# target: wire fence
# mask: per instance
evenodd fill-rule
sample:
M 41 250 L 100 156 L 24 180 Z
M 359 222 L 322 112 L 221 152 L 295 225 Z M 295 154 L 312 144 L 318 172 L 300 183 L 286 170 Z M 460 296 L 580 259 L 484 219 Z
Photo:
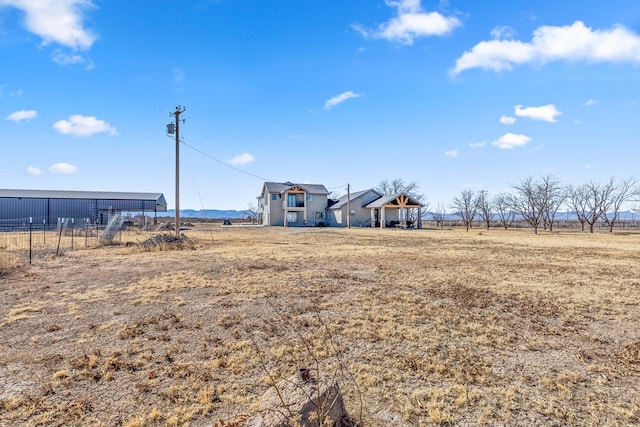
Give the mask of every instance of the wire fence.
M 91 224 L 87 221 L 76 221 L 62 218 L 53 226 L 45 224 L 34 224 L 28 223 L 18 229 L 14 227 L 0 228 L 0 250 L 16 252 L 22 252 L 27 256 L 30 262 L 36 257 L 46 255 L 59 255 L 64 252 L 98 247 L 105 244 L 118 243 L 131 240 L 131 236 L 136 236 L 141 233 L 140 228 L 133 231 L 131 227 L 124 226 L 120 223 L 115 231 L 104 225 Z

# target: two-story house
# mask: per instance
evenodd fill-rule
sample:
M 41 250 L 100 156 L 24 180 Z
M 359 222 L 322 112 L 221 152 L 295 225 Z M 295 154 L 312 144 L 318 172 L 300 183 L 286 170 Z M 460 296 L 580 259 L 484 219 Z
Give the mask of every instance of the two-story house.
M 265 182 L 258 200 L 258 222 L 263 225 L 278 226 L 287 226 L 374 227 L 400 227 L 421 228 L 422 207 L 419 201 L 406 194 L 398 194 L 384 195 L 374 189 L 354 192 L 334 200 L 329 198 L 329 193 L 324 185 Z
M 304 184 L 265 182 L 261 193 L 258 197 L 258 208 L 259 222 L 264 225 L 279 226 L 327 226 L 326 209 L 329 203 L 329 192 L 324 185 L 312 184 Z

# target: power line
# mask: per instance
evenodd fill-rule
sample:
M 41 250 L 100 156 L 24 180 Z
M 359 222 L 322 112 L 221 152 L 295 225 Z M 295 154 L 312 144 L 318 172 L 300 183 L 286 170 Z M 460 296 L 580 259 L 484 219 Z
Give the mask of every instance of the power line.
M 231 165 L 223 161 L 218 159 L 203 151 L 191 145 L 184 142 L 184 138 L 182 138 L 181 143 L 185 146 L 225 166 L 236 171 L 263 181 L 266 182 L 273 181 L 268 179 L 251 173 L 238 168 Z
M 182 136 L 180 141 L 183 145 L 216 162 L 220 164 L 236 171 L 260 180 L 264 182 L 274 182 L 274 181 L 255 174 L 253 174 L 231 165 L 226 162 L 219 159 L 209 154 L 198 148 L 186 143 L 184 140 L 184 136 Z M 331 190 L 340 188 L 345 189 L 349 184 L 344 184 L 336 186 L 326 189 Z

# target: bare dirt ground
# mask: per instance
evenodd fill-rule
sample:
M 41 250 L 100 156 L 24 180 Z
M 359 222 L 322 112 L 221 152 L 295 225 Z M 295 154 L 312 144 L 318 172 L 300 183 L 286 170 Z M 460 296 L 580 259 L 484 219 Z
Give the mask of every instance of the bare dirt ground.
M 276 381 L 304 366 L 340 382 L 351 417 L 367 426 L 467 425 L 567 425 L 624 426 L 640 423 L 640 234 L 533 233 L 529 231 L 318 229 L 257 228 L 234 226 L 184 232 L 199 242 L 194 249 L 149 252 L 123 245 L 66 252 L 60 257 L 42 257 L 0 276 L 0 426 L 46 425 L 154 426 L 159 425 L 237 425 L 256 414 L 258 399 Z M 138 242 L 149 236 L 130 237 Z

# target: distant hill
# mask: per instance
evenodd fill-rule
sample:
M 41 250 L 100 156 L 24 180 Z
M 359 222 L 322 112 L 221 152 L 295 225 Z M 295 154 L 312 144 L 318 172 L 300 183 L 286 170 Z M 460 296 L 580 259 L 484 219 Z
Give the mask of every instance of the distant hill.
M 216 219 L 238 219 L 245 218 L 251 213 L 246 210 L 237 211 L 239 210 L 220 210 L 212 209 L 200 210 L 186 209 L 184 210 L 180 209 L 180 217 L 183 218 Z M 158 213 L 158 216 L 162 216 L 175 217 L 175 212 L 174 208 L 162 213 Z

